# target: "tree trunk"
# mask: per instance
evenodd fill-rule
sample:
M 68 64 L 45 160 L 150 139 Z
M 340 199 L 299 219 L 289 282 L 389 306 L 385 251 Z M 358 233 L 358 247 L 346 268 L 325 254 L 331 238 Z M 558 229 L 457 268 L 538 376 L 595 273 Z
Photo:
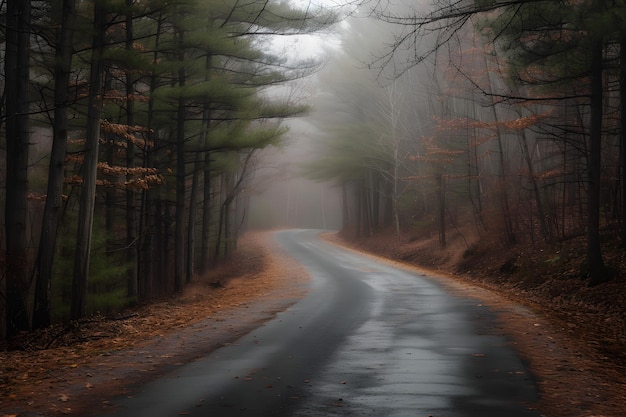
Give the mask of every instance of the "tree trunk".
M 62 7 L 62 19 L 56 45 L 55 61 L 54 112 L 53 139 L 48 174 L 47 194 L 44 209 L 35 276 L 36 284 L 33 312 L 33 328 L 41 328 L 50 325 L 51 318 L 50 290 L 53 268 L 53 263 L 57 238 L 57 232 L 61 214 L 68 129 L 68 95 L 73 47 L 74 24 L 76 12 L 76 5 L 75 0 L 64 0 Z
M 591 94 L 590 149 L 588 161 L 588 178 L 587 237 L 587 262 L 588 270 L 591 280 L 591 286 L 604 282 L 609 278 L 605 273 L 600 241 L 600 211 L 601 169 L 601 152 L 603 105 L 603 67 L 602 63 L 603 53 L 603 43 L 601 39 L 597 39 L 592 42 L 591 53 Z
M 202 214 L 202 240 L 201 245 L 202 251 L 201 258 L 202 272 L 205 272 L 209 268 L 211 256 L 210 243 L 211 238 L 210 234 L 211 218 L 211 204 L 212 200 L 211 193 L 211 185 L 210 152 L 206 149 L 204 153 L 203 174 L 203 191 Z
M 175 226 L 175 262 L 174 291 L 178 292 L 182 290 L 183 281 L 185 274 L 185 179 L 186 175 L 185 162 L 185 123 L 186 113 L 185 100 L 182 96 L 182 91 L 178 101 L 176 139 L 176 203 Z M 178 82 L 181 89 L 185 84 L 184 56 L 182 52 L 183 36 L 182 31 L 178 33 L 181 56 L 179 58 Z
M 374 171 L 370 174 L 372 177 L 371 181 L 372 183 L 372 225 L 374 232 L 378 231 L 380 227 L 380 210 L 381 180 L 381 176 L 379 171 Z
M 113 233 L 107 233 L 116 229 L 115 223 L 117 202 L 117 190 L 112 187 L 105 187 L 104 195 L 105 215 L 105 223 L 104 227 L 107 232 L 106 238 L 106 253 L 109 258 L 118 248 L 119 242 L 117 242 Z M 104 158 L 109 166 L 112 167 L 116 165 L 116 145 L 113 132 L 104 132 L 102 136 L 104 137 L 103 145 L 105 149 L 101 149 Z M 111 173 L 103 173 L 104 180 L 114 183 L 117 179 L 117 174 Z M 105 82 L 104 90 L 108 90 L 111 86 L 107 86 Z M 108 75 L 103 75 L 106 81 Z
M 157 267 L 156 262 L 160 258 L 156 251 L 160 248 L 160 240 L 156 237 L 160 232 L 160 224 L 158 220 L 160 215 L 160 203 L 158 199 L 158 191 L 153 188 L 143 191 L 141 216 L 139 236 L 142 236 L 142 240 L 139 264 L 141 269 L 136 273 L 141 279 L 139 293 L 139 300 L 149 300 L 154 296 L 155 283 L 160 283 L 159 274 L 163 273 L 162 269 Z M 154 167 L 155 149 L 159 149 L 158 142 L 158 134 L 154 132 L 155 107 L 153 94 L 157 87 L 157 74 L 153 71 L 150 76 L 150 90 L 147 115 L 147 126 L 152 144 L 152 148 L 146 148 L 146 152 L 144 164 L 145 167 Z M 152 59 L 153 62 L 158 62 L 159 58 L 160 35 L 163 17 L 159 15 L 157 19 L 157 25 L 155 33 L 155 46 Z
M 159 295 L 170 293 L 174 289 L 171 280 L 172 267 L 171 256 L 166 256 L 174 249 L 175 251 L 176 241 L 172 237 L 171 227 L 173 222 L 172 210 L 172 206 L 168 200 L 163 203 L 165 207 L 159 213 L 159 228 L 162 230 L 158 239 L 159 247 L 157 254 L 159 257 L 160 262 L 159 283 Z
M 369 180 L 368 176 L 362 180 L 362 194 L 363 216 L 363 227 L 364 235 L 367 237 L 371 236 L 372 232 L 371 223 L 372 225 L 371 216 L 371 200 L 370 195 Z
M 362 231 L 363 219 L 364 215 L 363 212 L 362 195 L 363 193 L 361 181 L 357 180 L 354 187 L 355 212 L 355 220 L 356 232 L 355 236 L 358 238 L 362 238 Z
M 482 194 L 479 163 L 479 152 L 477 140 L 478 135 L 476 128 L 471 128 L 467 134 L 468 162 L 467 160 L 468 170 L 468 194 L 472 207 L 477 231 L 479 235 L 487 229 L 484 219 L 483 210 Z M 476 106 L 472 104 L 472 118 L 476 120 Z M 486 65 L 489 63 L 485 58 Z
M 346 231 L 349 226 L 350 219 L 349 212 L 347 183 L 344 179 L 341 184 L 342 207 L 342 228 Z
M 128 264 L 127 290 L 129 299 L 136 299 L 138 295 L 138 256 L 137 231 L 136 193 L 132 187 L 126 189 L 126 260 Z M 131 69 L 127 69 L 126 74 L 126 122 L 130 129 L 134 124 L 134 100 L 133 96 L 134 92 L 135 78 Z M 133 49 L 133 19 L 132 10 L 133 0 L 126 0 L 127 13 L 126 16 L 126 50 L 130 53 Z M 135 167 L 135 145 L 130 139 L 127 143 L 126 166 L 131 169 Z M 131 181 L 133 176 L 130 172 L 127 176 L 127 181 Z
M 506 241 L 508 244 L 512 244 L 516 242 L 515 234 L 513 228 L 512 216 L 509 201 L 507 189 L 508 187 L 506 163 L 504 152 L 503 141 L 502 136 L 499 131 L 496 131 L 496 139 L 498 147 L 498 155 L 499 159 L 500 175 L 498 187 L 499 198 L 501 206 L 503 219 L 503 223 Z M 498 121 L 497 114 L 494 106 L 493 109 L 495 121 Z
M 626 247 L 626 37 L 623 37 L 620 43 L 620 62 L 619 95 L 621 113 L 620 116 L 620 133 L 621 137 L 620 146 L 620 164 L 622 168 L 622 176 L 621 180 L 622 184 L 622 246 Z
M 6 31 L 5 77 L 6 93 L 6 165 L 7 169 L 6 180 L 5 226 L 6 236 L 6 330 L 0 328 L 7 337 L 12 337 L 22 330 L 27 330 L 30 325 L 27 308 L 28 281 L 27 224 L 28 208 L 27 204 L 29 152 L 29 76 L 31 0 L 7 0 Z
M 187 233 L 187 243 L 186 266 L 186 275 L 185 280 L 188 284 L 192 281 L 195 270 L 195 235 L 196 237 L 195 229 L 198 195 L 198 185 L 201 165 L 200 154 L 196 154 L 196 159 L 194 164 L 190 194 L 189 211 Z
M 211 156 L 208 132 L 211 127 L 211 115 L 210 102 L 206 101 L 203 106 L 203 111 L 201 133 L 201 138 L 200 142 L 203 147 L 203 154 L 204 160 L 202 165 L 203 173 L 203 191 L 202 214 L 201 248 L 200 265 L 200 272 L 203 273 L 209 268 L 210 262 L 210 233 L 211 211 Z M 207 74 L 211 66 L 211 57 L 209 53 L 206 62 L 206 68 Z
M 224 205 L 224 213 L 223 228 L 224 232 L 223 247 L 223 256 L 226 260 L 231 254 L 232 243 L 231 242 L 233 229 L 232 220 L 233 204 L 236 199 L 236 194 L 233 193 L 227 200 Z
M 83 167 L 83 182 L 81 191 L 74 264 L 71 307 L 70 317 L 74 320 L 84 317 L 86 309 L 87 290 L 95 200 L 100 127 L 100 117 L 102 109 L 102 86 L 104 38 L 106 10 L 101 2 L 95 2 L 93 27 L 94 31 L 90 69 L 89 90 L 84 162 Z
M 399 230 L 400 226 L 399 219 L 399 214 L 397 209 L 397 205 L 394 198 L 395 191 L 394 190 L 394 184 L 393 180 L 389 178 L 384 178 L 383 193 L 384 198 L 383 207 L 383 226 L 388 227 L 395 223 L 396 230 Z
M 221 178 L 221 187 L 220 194 L 224 196 L 222 204 L 220 206 L 220 210 L 215 248 L 215 259 L 225 258 L 227 254 L 225 248 L 227 244 L 223 242 L 227 239 L 227 231 L 226 231 L 228 219 L 228 212 L 230 209 L 230 205 L 234 197 L 234 191 L 230 188 L 231 182 L 230 178 L 231 174 L 229 173 L 222 173 Z
M 495 126 L 495 133 L 498 149 L 500 177 L 498 181 L 498 190 L 497 188 L 498 197 L 502 212 L 503 220 L 503 225 L 505 236 L 505 240 L 508 244 L 512 244 L 516 242 L 516 238 L 513 228 L 512 216 L 507 189 L 508 185 L 507 177 L 506 160 L 504 153 L 503 138 L 499 127 Z M 487 76 L 487 80 L 491 85 L 490 66 L 486 54 L 483 54 Z M 499 120 L 498 113 L 495 105 L 492 105 L 493 121 L 498 122 Z
M 440 248 L 445 249 L 447 245 L 446 232 L 446 224 L 445 220 L 446 210 L 446 182 L 443 174 L 439 173 L 436 178 L 437 184 L 437 188 L 439 196 L 439 205 L 438 209 L 439 219 L 439 234 Z
M 548 242 L 552 240 L 552 234 L 546 222 L 546 218 L 538 183 L 535 177 L 534 172 L 531 155 L 528 146 L 526 132 L 522 131 L 519 137 L 522 154 L 527 166 L 529 178 L 530 183 L 531 182 L 534 194 L 541 234 L 544 240 Z M 517 115 L 521 117 L 521 113 Z
M 178 292 L 182 290 L 183 277 L 185 276 L 185 181 L 186 171 L 185 167 L 184 140 L 184 128 L 185 110 L 184 99 L 180 98 L 179 102 L 178 119 L 177 123 L 178 127 L 177 141 L 176 184 L 176 202 L 175 225 L 175 266 L 174 291 Z
M 392 199 L 393 209 L 393 213 L 396 235 L 399 238 L 401 235 L 399 213 L 399 198 L 400 198 L 398 186 L 399 176 L 398 170 L 399 166 L 398 157 L 399 159 L 397 140 L 394 146 L 394 154 L 392 183 L 393 189 L 393 195 Z

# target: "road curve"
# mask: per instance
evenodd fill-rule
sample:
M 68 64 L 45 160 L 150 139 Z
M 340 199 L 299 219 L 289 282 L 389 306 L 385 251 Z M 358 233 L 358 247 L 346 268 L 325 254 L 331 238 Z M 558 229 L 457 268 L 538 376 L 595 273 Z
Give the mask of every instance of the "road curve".
M 215 417 L 252 416 L 259 417 L 350 416 L 401 417 L 407 416 L 486 417 L 523 417 L 541 415 L 531 407 L 538 401 L 536 387 L 524 366 L 505 338 L 487 332 L 484 323 L 495 319 L 489 310 L 472 300 L 450 296 L 433 279 L 376 262 L 372 259 L 338 248 L 318 239 L 319 230 L 290 230 L 276 233 L 275 237 L 284 249 L 306 267 L 312 278 L 307 296 L 259 328 L 239 340 L 142 387 L 133 397 L 114 400 L 115 412 L 107 415 L 164 417 L 183 415 Z

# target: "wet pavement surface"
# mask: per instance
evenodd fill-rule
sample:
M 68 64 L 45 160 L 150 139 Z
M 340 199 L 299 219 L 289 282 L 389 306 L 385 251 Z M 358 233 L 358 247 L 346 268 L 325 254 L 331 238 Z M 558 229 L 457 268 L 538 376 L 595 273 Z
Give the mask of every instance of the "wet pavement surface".
M 319 231 L 294 230 L 278 232 L 275 237 L 284 249 L 306 267 L 312 278 L 310 291 L 306 297 L 253 332 L 197 361 L 183 366 L 157 380 L 137 388 L 131 398 L 119 398 L 110 402 L 116 406 L 113 416 L 173 416 L 182 415 L 219 417 L 242 416 L 366 416 L 389 417 L 419 416 L 448 417 L 514 417 L 541 416 L 532 408 L 537 401 L 537 389 L 523 363 L 504 337 L 493 331 L 495 315 L 475 300 L 460 298 L 447 294 L 437 282 L 425 276 L 386 265 L 319 240 Z

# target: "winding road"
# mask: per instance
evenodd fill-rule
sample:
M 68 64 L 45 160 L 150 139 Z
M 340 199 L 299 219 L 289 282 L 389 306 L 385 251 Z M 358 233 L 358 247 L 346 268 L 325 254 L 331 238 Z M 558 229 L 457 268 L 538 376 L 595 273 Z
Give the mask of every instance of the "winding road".
M 495 315 L 475 300 L 459 298 L 448 294 L 433 278 L 389 266 L 322 241 L 315 230 L 290 230 L 276 233 L 275 237 L 283 248 L 306 268 L 312 277 L 308 295 L 262 326 L 233 343 L 142 387 L 133 397 L 115 399 L 113 416 L 160 417 L 184 415 L 220 417 L 241 416 L 293 416 L 458 417 L 523 417 L 541 415 L 531 407 L 537 402 L 537 390 L 533 380 L 506 339 L 488 330 Z

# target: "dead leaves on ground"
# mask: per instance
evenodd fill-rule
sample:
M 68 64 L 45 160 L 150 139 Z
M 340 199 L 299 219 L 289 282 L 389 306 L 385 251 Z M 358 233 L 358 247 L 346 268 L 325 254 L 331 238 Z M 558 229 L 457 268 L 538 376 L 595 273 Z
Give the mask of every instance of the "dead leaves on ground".
M 277 245 L 268 234 L 249 234 L 241 242 L 240 260 L 219 269 L 221 286 L 214 286 L 213 277 L 203 277 L 188 285 L 180 296 L 169 298 L 115 317 L 93 316 L 68 326 L 55 326 L 36 332 L 23 334 L 15 340 L 20 349 L 8 352 L 0 348 L 0 408 L 8 410 L 15 406 L 27 410 L 32 399 L 37 398 L 38 407 L 50 400 L 61 414 L 67 414 L 57 405 L 69 403 L 75 396 L 68 392 L 61 394 L 52 391 L 60 383 L 89 391 L 95 387 L 85 380 L 93 375 L 82 370 L 86 367 L 97 369 L 101 372 L 108 372 L 108 368 L 102 366 L 103 358 L 123 349 L 140 349 L 151 340 L 204 319 L 220 311 L 244 305 L 269 294 L 289 282 L 304 280 L 306 275 L 296 263 L 269 254 L 279 252 Z M 145 357 L 170 358 L 172 352 L 157 351 Z

